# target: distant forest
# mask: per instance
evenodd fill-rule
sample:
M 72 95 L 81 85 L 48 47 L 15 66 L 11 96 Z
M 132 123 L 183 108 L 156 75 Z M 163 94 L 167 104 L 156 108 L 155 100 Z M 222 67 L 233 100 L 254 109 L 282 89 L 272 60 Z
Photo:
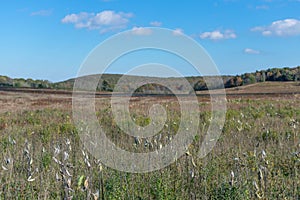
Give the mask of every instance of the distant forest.
M 222 76 L 223 81 L 225 88 L 237 87 L 239 86 L 253 84 L 258 82 L 273 81 L 300 81 L 300 66 L 293 68 L 271 68 L 266 70 L 262 70 L 251 73 L 245 73 L 241 75 L 231 76 Z M 66 80 L 61 82 L 53 83 L 47 80 L 38 80 L 18 78 L 13 79 L 6 76 L 0 76 L 0 87 L 26 88 L 39 89 L 49 89 L 72 90 L 74 83 L 75 79 Z M 118 82 L 122 75 L 116 74 L 103 74 L 97 88 L 98 91 L 113 91 L 115 86 Z M 138 92 L 145 93 L 162 92 L 170 92 L 167 88 L 161 85 L 153 83 L 154 84 L 146 84 L 135 91 Z M 207 86 L 205 82 L 203 77 L 186 77 L 186 79 L 191 85 L 195 91 L 207 90 Z M 125 76 L 125 80 L 131 81 L 144 81 L 145 83 L 150 80 L 153 82 L 157 81 L 162 78 L 145 77 L 139 76 Z M 181 83 L 178 78 L 164 78 L 164 82 L 168 81 L 168 84 L 171 84 L 178 89 L 184 91 L 187 89 Z M 94 80 L 98 81 L 99 75 L 91 75 L 86 77 L 80 77 L 89 80 Z M 122 86 L 121 91 L 127 91 L 130 89 L 130 85 L 127 85 L 125 81 Z M 221 85 L 216 85 L 212 88 L 219 88 Z

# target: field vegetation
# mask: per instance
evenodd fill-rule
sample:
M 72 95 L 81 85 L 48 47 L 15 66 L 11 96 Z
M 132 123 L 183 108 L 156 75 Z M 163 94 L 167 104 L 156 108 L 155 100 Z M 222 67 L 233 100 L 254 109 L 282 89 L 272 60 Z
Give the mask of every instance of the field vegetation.
M 199 146 L 210 122 L 210 100 L 199 95 L 200 123 L 198 133 L 193 142 L 187 150 L 186 154 L 169 166 L 158 171 L 141 174 L 136 174 L 120 172 L 107 167 L 99 160 L 95 159 L 83 146 L 72 118 L 71 101 L 71 95 L 43 94 L 32 94 L 12 92 L 1 92 L 0 99 L 1 106 L 0 113 L 0 199 L 300 199 L 300 100 L 297 92 L 300 86 L 293 82 L 285 84 L 279 91 L 289 88 L 291 94 L 282 94 L 276 90 L 277 86 L 267 82 L 251 87 L 247 87 L 236 90 L 228 90 L 228 106 L 225 125 L 221 136 L 212 152 L 203 159 L 198 159 Z M 96 109 L 99 122 L 103 127 L 108 137 L 117 145 L 129 151 L 138 152 L 145 152 L 154 151 L 168 144 L 178 129 L 180 117 L 179 105 L 175 97 L 132 97 L 130 107 L 131 116 L 141 127 L 151 123 L 147 114 L 150 106 L 158 102 L 167 109 L 168 118 L 162 131 L 152 138 L 137 140 L 121 131 L 113 120 L 109 98 L 105 97 L 96 98 Z M 256 91 L 260 88 L 274 94 L 247 95 L 245 91 Z

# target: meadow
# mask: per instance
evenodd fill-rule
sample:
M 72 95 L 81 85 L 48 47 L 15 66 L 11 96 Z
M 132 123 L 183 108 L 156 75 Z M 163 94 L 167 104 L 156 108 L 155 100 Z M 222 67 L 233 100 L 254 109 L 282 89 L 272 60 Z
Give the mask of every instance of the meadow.
M 184 156 L 176 160 L 169 166 L 160 170 L 143 174 L 119 172 L 106 166 L 96 159 L 86 150 L 81 141 L 72 117 L 72 98 L 70 94 L 33 93 L 4 91 L 0 92 L 0 166 L 0 199 L 171 199 L 300 199 L 300 99 L 298 83 L 271 83 L 267 82 L 238 89 L 228 89 L 226 121 L 221 136 L 213 150 L 203 159 L 198 158 L 199 147 L 209 125 L 211 115 L 209 98 L 200 92 L 198 97 L 200 111 L 200 123 L 198 134 Z M 99 122 L 103 127 L 108 137 L 117 145 L 129 151 L 136 152 L 145 152 L 154 151 L 162 146 L 167 145 L 178 129 L 180 118 L 180 112 L 176 98 L 170 97 L 132 97 L 130 107 L 131 116 L 137 124 L 144 126 L 150 123 L 147 112 L 150 106 L 159 103 L 166 108 L 168 118 L 161 132 L 155 137 L 137 141 L 120 130 L 113 119 L 110 104 L 110 99 L 106 97 L 98 97 L 96 101 L 96 111 Z

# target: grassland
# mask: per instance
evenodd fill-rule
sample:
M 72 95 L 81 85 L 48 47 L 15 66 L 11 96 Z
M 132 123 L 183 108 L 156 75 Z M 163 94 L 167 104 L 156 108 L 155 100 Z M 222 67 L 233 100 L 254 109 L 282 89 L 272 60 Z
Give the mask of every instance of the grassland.
M 300 101 L 299 97 L 300 87 L 296 82 L 274 83 L 266 82 L 243 87 L 228 89 L 226 122 L 221 136 L 212 152 L 202 160 L 197 157 L 202 136 L 206 133 L 210 121 L 210 103 L 206 92 L 198 92 L 201 124 L 198 131 L 199 135 L 190 146 L 186 154 L 169 166 L 158 171 L 142 174 L 134 174 L 116 171 L 105 166 L 100 161 L 93 158 L 82 144 L 72 118 L 72 95 L 67 93 L 61 94 L 24 91 L 0 91 L 0 166 L 0 199 L 181 199 L 300 199 Z M 105 96 L 99 96 L 96 100 L 97 117 L 104 128 L 109 138 L 119 146 L 130 151 L 139 152 L 155 151 L 161 145 L 166 145 L 168 141 L 178 129 L 178 123 L 180 119 L 179 105 L 175 97 L 135 97 L 131 99 L 130 111 L 137 124 L 144 125 L 149 124 L 148 112 L 149 106 L 159 102 L 167 109 L 168 119 L 157 143 L 151 138 L 137 142 L 118 128 L 112 117 L 109 98 Z

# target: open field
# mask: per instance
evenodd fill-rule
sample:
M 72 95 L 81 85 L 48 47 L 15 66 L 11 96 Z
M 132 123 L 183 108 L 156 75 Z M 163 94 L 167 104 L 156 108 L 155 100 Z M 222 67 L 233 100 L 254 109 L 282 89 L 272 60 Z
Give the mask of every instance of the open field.
M 68 92 L 59 92 L 52 90 L 16 90 L 12 91 L 0 90 L 0 166 L 0 199 L 183 199 L 300 199 L 300 84 L 295 82 L 267 82 L 235 88 L 227 89 L 227 111 L 226 120 L 221 136 L 212 152 L 202 159 L 198 158 L 199 146 L 210 122 L 210 105 L 208 92 L 197 92 L 201 112 L 199 116 L 201 121 L 198 131 L 199 135 L 190 146 L 185 155 L 166 168 L 153 172 L 142 174 L 134 174 L 121 172 L 108 168 L 92 157 L 82 144 L 72 118 L 72 94 Z M 96 95 L 96 114 L 107 135 L 116 145 L 133 152 L 145 152 L 154 151 L 167 144 L 177 131 L 180 118 L 179 106 L 176 98 L 169 96 L 164 97 L 150 96 L 132 97 L 130 107 L 131 115 L 139 125 L 144 126 L 149 124 L 148 111 L 150 106 L 157 103 L 161 104 L 166 108 L 168 119 L 162 131 L 158 134 L 160 139 L 149 138 L 138 141 L 122 132 L 112 118 L 109 95 L 105 94 Z

